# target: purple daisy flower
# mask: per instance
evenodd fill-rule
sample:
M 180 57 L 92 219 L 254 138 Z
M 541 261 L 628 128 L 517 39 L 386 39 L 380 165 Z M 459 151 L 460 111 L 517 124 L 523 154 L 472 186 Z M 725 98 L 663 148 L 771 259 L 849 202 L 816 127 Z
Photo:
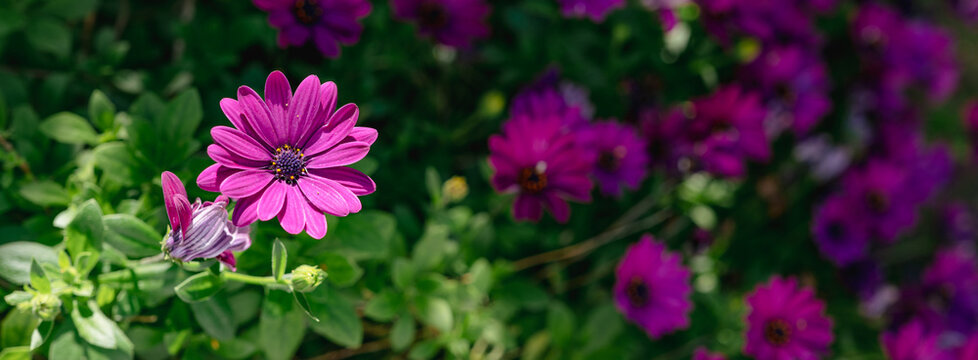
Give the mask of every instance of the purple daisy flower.
M 804 359 L 818 359 L 825 356 L 833 339 L 832 329 L 833 323 L 825 314 L 824 302 L 816 298 L 813 290 L 809 288 L 800 288 L 794 278 L 782 278 L 776 275 L 765 285 L 758 286 L 746 299 L 749 309 L 744 353 L 759 360 Z
M 413 22 L 418 26 L 418 31 L 421 35 L 433 38 L 443 44 L 458 48 L 469 48 L 474 40 L 487 37 L 490 32 L 485 20 L 490 10 L 489 6 L 482 0 L 392 0 L 391 4 L 395 16 L 400 19 Z
M 907 195 L 907 174 L 903 168 L 882 160 L 873 159 L 863 167 L 850 172 L 843 180 L 846 192 L 850 198 L 856 199 L 856 204 L 865 215 L 873 235 L 884 242 L 891 243 L 904 231 L 912 227 L 916 221 L 916 204 Z
M 590 102 L 588 90 L 575 84 L 565 81 L 561 81 L 558 71 L 554 69 L 550 69 L 533 82 L 528 85 L 514 96 L 510 110 L 511 116 L 520 115 L 526 115 L 532 117 L 543 117 L 555 115 L 564 119 L 566 125 L 570 128 L 577 128 L 587 123 L 593 115 L 595 106 Z
M 655 240 L 651 235 L 644 234 L 638 242 L 630 246 L 619 263 L 616 272 L 616 282 L 614 288 L 614 295 L 616 306 L 625 317 L 639 326 L 652 338 L 657 338 L 663 335 L 689 326 L 689 316 L 693 306 L 690 300 L 692 289 L 690 282 L 692 273 L 682 265 L 682 256 L 667 251 L 665 244 Z
M 368 15 L 372 9 L 369 2 L 365 0 L 252 0 L 259 9 L 269 13 L 269 23 L 279 30 L 278 39 L 278 45 L 283 48 L 290 46 L 299 46 L 304 44 L 311 38 L 320 52 L 325 56 L 335 58 L 340 54 L 339 44 L 351 45 L 357 42 L 363 29 L 358 20 Z
M 275 70 L 266 79 L 264 100 L 251 88 L 243 86 L 238 89 L 237 100 L 226 98 L 221 101 L 221 108 L 235 127 L 217 126 L 210 131 L 215 143 L 207 148 L 208 155 L 217 163 L 202 171 L 197 180 L 198 186 L 207 191 L 218 191 L 237 201 L 232 218 L 235 225 L 244 226 L 258 220 L 266 221 L 276 217 L 287 232 L 297 234 L 304 230 L 317 240 L 326 234 L 325 212 L 338 217 L 361 211 L 360 196 L 375 192 L 375 184 L 368 176 L 347 166 L 364 158 L 379 134 L 374 129 L 356 126 L 359 112 L 358 107 L 351 103 L 336 109 L 337 89 L 332 82 L 320 83 L 318 77 L 310 74 L 298 87 L 294 95 L 284 74 Z
M 695 350 L 693 355 L 692 360 L 727 360 L 726 356 L 720 353 L 712 353 L 708 351 L 705 347 L 700 347 Z
M 233 272 L 236 268 L 236 262 L 232 251 L 243 251 L 250 247 L 249 227 L 236 227 L 228 218 L 227 206 L 229 202 L 227 197 L 222 195 L 217 197 L 214 202 L 203 202 L 198 198 L 192 205 L 189 201 L 184 185 L 175 174 L 165 170 L 161 177 L 165 208 L 171 228 L 165 239 L 163 249 L 169 258 L 184 262 L 196 259 L 217 259 L 228 266 Z
M 960 16 L 967 20 L 972 21 L 978 21 L 978 0 L 950 0 L 949 2 L 952 4 Z M 974 357 L 978 359 L 978 356 Z
M 829 96 L 828 76 L 824 65 L 818 57 L 797 46 L 771 48 L 747 66 L 748 78 L 756 80 L 765 94 L 770 112 L 768 122 L 769 134 L 778 134 L 784 128 L 789 127 L 799 136 L 805 135 L 831 110 L 832 104 Z
M 894 333 L 886 333 L 881 336 L 881 342 L 884 352 L 889 360 L 951 360 L 950 354 L 940 349 L 938 345 L 938 333 L 928 333 L 922 323 L 918 321 L 911 321 L 900 328 Z
M 962 246 L 973 246 L 972 242 L 976 239 L 976 220 L 974 214 L 964 202 L 960 201 L 956 201 L 945 206 L 941 213 L 942 215 L 943 233 L 946 240 L 954 244 L 959 244 Z
M 539 220 L 545 206 L 558 222 L 566 222 L 571 214 L 567 200 L 590 203 L 592 183 L 588 176 L 594 164 L 594 156 L 577 145 L 575 135 L 566 131 L 564 118 L 553 115 L 535 118 L 524 115 L 516 115 L 504 124 L 501 135 L 494 135 L 489 138 L 490 164 L 495 170 L 491 180 L 494 189 L 499 192 L 516 192 L 517 196 L 514 205 L 514 217 L 518 220 Z
M 623 7 L 625 4 L 624 0 L 557 0 L 560 4 L 562 13 L 567 17 L 587 17 L 596 22 L 601 22 L 606 18 L 607 14 L 616 9 Z
M 813 223 L 812 231 L 820 252 L 839 266 L 845 266 L 862 259 L 868 254 L 870 239 L 869 231 L 858 206 L 854 206 L 852 201 L 842 196 L 835 196 L 827 199 L 817 211 Z
M 952 248 L 937 252 L 932 264 L 925 271 L 923 277 L 923 286 L 936 298 L 928 303 L 935 304 L 940 304 L 945 313 L 945 326 L 953 330 L 965 333 L 969 333 L 978 330 L 978 265 L 974 256 L 968 251 L 962 249 Z
M 621 196 L 621 185 L 623 184 L 632 189 L 637 189 L 646 176 L 648 163 L 647 145 L 634 129 L 626 125 L 610 121 L 590 125 L 580 131 L 578 139 L 583 147 L 589 151 L 595 153 L 596 162 L 593 175 L 597 181 L 602 192 L 608 195 Z

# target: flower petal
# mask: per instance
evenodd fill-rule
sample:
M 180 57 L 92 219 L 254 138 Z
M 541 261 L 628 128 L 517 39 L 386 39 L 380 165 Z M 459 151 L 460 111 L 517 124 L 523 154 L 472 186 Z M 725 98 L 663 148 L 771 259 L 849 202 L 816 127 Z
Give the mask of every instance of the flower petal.
M 272 219 L 278 215 L 285 201 L 285 195 L 288 185 L 281 181 L 273 181 L 269 187 L 263 191 L 258 202 L 258 219 L 265 221 Z
M 171 227 L 175 231 L 181 231 L 182 235 L 186 235 L 187 228 L 191 225 L 192 212 L 183 183 L 179 179 L 176 175 L 168 171 L 164 171 L 161 175 L 161 181 L 164 194 L 164 204 Z
M 329 29 L 323 26 L 316 26 L 312 32 L 312 37 L 317 48 L 325 57 L 334 58 L 338 56 L 340 52 L 340 48 L 337 39 L 332 34 Z
M 276 129 L 277 124 L 272 117 L 271 113 L 262 99 L 254 90 L 246 86 L 241 86 L 238 90 L 238 102 L 249 123 L 261 140 L 270 148 L 275 148 L 282 145 L 279 134 Z
M 292 99 L 292 94 L 291 87 L 285 75 L 280 71 L 277 70 L 270 73 L 266 79 L 264 91 L 265 98 L 265 102 L 273 119 L 280 119 L 285 118 L 288 112 L 288 107 Z
M 307 202 L 306 198 L 302 195 L 298 188 L 294 186 L 287 186 L 285 207 L 279 213 L 278 218 L 284 230 L 291 234 L 298 234 L 303 230 L 305 223 L 305 214 L 302 202 Z
M 316 123 L 320 106 L 320 82 L 318 77 L 314 75 L 310 75 L 304 79 L 297 89 L 294 97 L 288 107 L 287 115 L 283 117 L 284 121 L 283 128 L 288 130 L 286 142 L 293 146 L 302 146 L 299 141 L 304 138 L 321 124 Z
M 305 229 L 308 235 L 316 239 L 320 239 L 324 237 L 327 231 L 327 225 L 325 216 L 320 212 L 312 207 L 309 203 L 305 203 L 304 207 L 305 217 Z
M 371 128 L 367 127 L 354 127 L 351 131 L 349 135 L 357 141 L 365 142 L 371 145 L 375 142 L 378 137 L 378 133 L 376 129 Z
M 358 107 L 354 104 L 347 104 L 340 108 L 331 116 L 326 125 L 319 128 L 309 141 L 310 143 L 304 151 L 309 156 L 315 155 L 323 152 L 335 146 L 348 136 L 355 125 L 358 117 L 359 112 Z
M 243 110 L 237 100 L 229 98 L 225 98 L 220 101 L 220 106 L 225 115 L 235 128 L 247 134 L 249 137 L 256 138 L 256 135 L 255 131 L 247 120 L 243 111 Z
M 260 197 L 260 194 L 254 196 L 238 199 L 235 205 L 231 218 L 233 225 L 240 227 L 245 227 L 257 220 L 257 203 Z
M 513 211 L 514 218 L 518 221 L 523 220 L 538 221 L 542 216 L 542 208 L 540 200 L 531 195 L 519 194 L 514 202 Z
M 369 151 L 370 147 L 367 143 L 361 142 L 348 142 L 340 144 L 325 152 L 315 156 L 310 156 L 310 160 L 306 167 L 313 169 L 320 169 L 327 168 L 350 165 L 359 161 L 365 157 Z
M 376 190 L 376 186 L 374 182 L 370 177 L 355 169 L 347 167 L 336 167 L 327 169 L 313 169 L 312 174 L 317 175 L 332 180 L 349 189 L 356 195 L 361 196 L 371 194 Z
M 264 162 L 271 161 L 271 154 L 257 141 L 239 130 L 224 126 L 217 126 L 211 129 L 211 134 L 215 142 L 226 149 L 232 154 L 243 159 Z
M 314 175 L 305 177 L 299 179 L 298 186 L 309 203 L 318 209 L 335 216 L 345 216 L 350 213 L 350 209 L 340 190 L 334 186 L 335 182 L 329 184 L 329 180 Z
M 320 86 L 320 103 L 322 115 L 327 119 L 332 116 L 336 108 L 338 93 L 337 87 L 333 81 L 327 81 Z
M 197 183 L 200 188 L 206 191 L 213 192 L 220 192 L 220 184 L 229 176 L 238 171 L 224 166 L 219 163 L 217 163 L 208 167 L 200 173 L 197 179 Z
M 220 191 L 224 194 L 234 199 L 238 199 L 248 197 L 257 193 L 263 190 L 273 178 L 272 174 L 265 170 L 245 170 L 233 174 L 229 176 L 220 184 Z
M 230 168 L 239 169 L 253 169 L 262 167 L 262 166 L 267 163 L 258 161 L 250 160 L 231 154 L 227 149 L 217 144 L 212 144 L 207 147 L 207 152 L 208 156 L 219 164 Z
M 569 204 L 564 200 L 558 197 L 556 193 L 552 192 L 544 194 L 544 204 L 558 222 L 565 223 L 569 220 L 570 212 Z

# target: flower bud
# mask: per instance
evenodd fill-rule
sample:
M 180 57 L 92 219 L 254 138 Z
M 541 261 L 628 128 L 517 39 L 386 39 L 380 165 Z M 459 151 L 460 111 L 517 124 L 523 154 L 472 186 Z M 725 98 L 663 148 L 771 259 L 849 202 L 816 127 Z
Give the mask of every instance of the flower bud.
M 37 316 L 46 321 L 52 320 L 59 314 L 61 307 L 61 300 L 56 296 L 52 294 L 37 293 L 30 301 L 30 305 L 33 313 Z
M 459 201 L 465 198 L 468 192 L 468 187 L 465 178 L 460 176 L 454 176 L 443 183 L 442 191 L 445 201 L 449 203 Z
M 326 272 L 317 267 L 309 265 L 300 265 L 292 271 L 292 277 L 291 281 L 293 290 L 300 292 L 310 292 L 314 290 L 324 281 L 327 276 Z

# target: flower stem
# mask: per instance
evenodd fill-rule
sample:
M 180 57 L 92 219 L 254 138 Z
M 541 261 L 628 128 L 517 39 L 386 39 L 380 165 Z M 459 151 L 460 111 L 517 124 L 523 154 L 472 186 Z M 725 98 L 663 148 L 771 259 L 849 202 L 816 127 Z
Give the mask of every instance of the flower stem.
M 267 285 L 286 285 L 285 280 L 276 280 L 270 276 L 266 276 L 262 277 L 243 274 L 236 273 L 236 272 L 225 271 L 221 273 L 221 277 L 225 280 L 235 281 L 244 283 L 264 286 Z

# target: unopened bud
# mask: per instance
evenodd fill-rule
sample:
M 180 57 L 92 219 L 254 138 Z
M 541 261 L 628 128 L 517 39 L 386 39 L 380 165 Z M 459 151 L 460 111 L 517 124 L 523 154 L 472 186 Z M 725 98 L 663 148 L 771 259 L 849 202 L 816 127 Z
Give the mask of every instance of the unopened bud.
M 465 198 L 468 192 L 468 187 L 465 178 L 460 176 L 454 176 L 443 183 L 442 192 L 446 202 L 450 203 L 459 201 Z
M 52 294 L 37 293 L 31 300 L 30 303 L 32 311 L 35 315 L 46 321 L 54 319 L 59 313 L 61 308 L 61 300 L 56 296 Z
M 314 290 L 324 281 L 327 276 L 326 272 L 317 267 L 309 265 L 300 265 L 292 271 L 292 287 L 294 291 L 303 292 L 310 292 Z

